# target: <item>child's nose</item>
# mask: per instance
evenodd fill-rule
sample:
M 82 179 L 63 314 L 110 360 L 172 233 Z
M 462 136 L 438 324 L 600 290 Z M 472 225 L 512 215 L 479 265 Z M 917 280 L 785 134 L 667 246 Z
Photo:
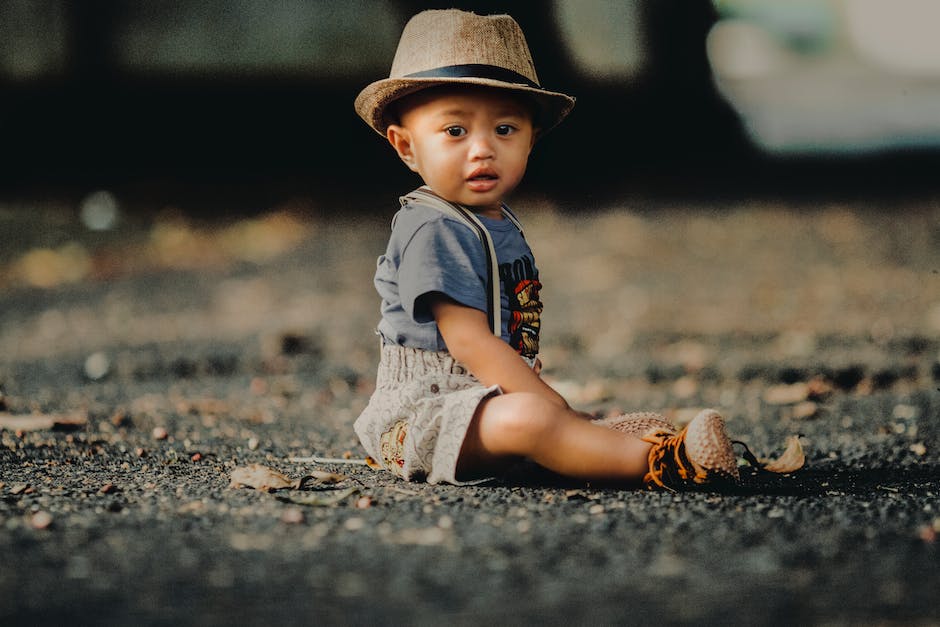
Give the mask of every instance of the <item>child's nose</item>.
M 483 134 L 477 134 L 472 140 L 470 153 L 471 159 L 484 159 L 492 157 L 495 153 L 493 144 L 490 138 Z

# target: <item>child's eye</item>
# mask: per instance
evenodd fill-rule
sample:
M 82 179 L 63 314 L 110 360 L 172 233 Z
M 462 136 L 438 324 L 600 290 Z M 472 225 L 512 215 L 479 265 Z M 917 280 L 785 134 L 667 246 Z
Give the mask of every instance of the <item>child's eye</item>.
M 458 137 L 462 136 L 467 133 L 464 128 L 457 126 L 452 126 L 445 129 L 445 132 L 449 135 L 453 137 Z
M 508 124 L 501 124 L 496 127 L 496 131 L 497 135 L 508 135 L 514 132 L 516 129 L 512 126 Z

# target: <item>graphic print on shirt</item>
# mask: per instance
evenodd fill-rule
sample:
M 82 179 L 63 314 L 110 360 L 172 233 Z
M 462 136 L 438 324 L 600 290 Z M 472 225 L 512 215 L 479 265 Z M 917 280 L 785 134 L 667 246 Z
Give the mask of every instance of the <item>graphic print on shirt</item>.
M 537 356 L 539 348 L 540 316 L 543 307 L 539 296 L 541 284 L 537 277 L 533 260 L 525 255 L 511 263 L 506 263 L 499 266 L 500 278 L 509 301 L 510 317 L 508 324 L 509 345 L 524 357 L 533 358 Z

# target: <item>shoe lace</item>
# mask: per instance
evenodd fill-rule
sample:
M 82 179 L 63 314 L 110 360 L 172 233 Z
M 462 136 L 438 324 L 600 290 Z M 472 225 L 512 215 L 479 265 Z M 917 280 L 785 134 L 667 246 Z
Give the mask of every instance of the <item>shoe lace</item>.
M 655 431 L 645 435 L 641 439 L 652 444 L 648 456 L 648 462 L 649 470 L 644 477 L 644 484 L 650 489 L 657 487 L 672 491 L 676 491 L 670 484 L 678 486 L 693 484 L 701 484 L 707 480 L 707 471 L 694 466 L 685 453 L 685 437 L 688 430 L 684 429 L 677 433 L 666 431 Z

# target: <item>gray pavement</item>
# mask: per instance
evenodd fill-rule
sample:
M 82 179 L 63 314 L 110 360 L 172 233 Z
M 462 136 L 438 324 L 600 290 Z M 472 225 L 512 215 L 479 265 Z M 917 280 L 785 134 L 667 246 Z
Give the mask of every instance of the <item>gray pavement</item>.
M 0 211 L 5 229 L 22 234 L 0 257 L 0 623 L 107 625 L 559 624 L 940 625 L 940 544 L 940 210 L 934 201 L 898 202 L 890 207 L 756 202 L 724 207 L 679 207 L 629 199 L 582 214 L 538 197 L 516 203 L 541 265 L 546 307 L 543 336 L 544 375 L 576 406 L 600 413 L 657 409 L 680 422 L 702 406 L 721 409 L 732 433 L 762 458 L 780 455 L 788 437 L 799 433 L 808 458 L 805 468 L 788 476 L 747 471 L 740 488 L 673 494 L 567 481 L 523 462 L 493 481 L 471 487 L 412 485 L 362 465 L 290 461 L 299 457 L 362 458 L 350 424 L 369 397 L 377 352 L 372 271 L 391 215 L 344 215 L 311 202 L 289 212 L 196 221 L 172 212 L 128 215 L 112 233 L 85 232 L 69 208 Z M 272 492 L 229 487 L 232 470 L 256 462 L 296 478 L 321 470 L 348 476 L 339 483 Z

